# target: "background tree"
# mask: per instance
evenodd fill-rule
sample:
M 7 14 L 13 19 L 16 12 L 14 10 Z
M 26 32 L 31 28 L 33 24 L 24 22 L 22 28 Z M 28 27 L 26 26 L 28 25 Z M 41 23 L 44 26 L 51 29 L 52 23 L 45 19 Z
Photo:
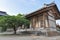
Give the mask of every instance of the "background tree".
M 60 25 L 58 24 L 56 24 L 56 27 L 59 32 L 60 30 Z
M 6 24 L 6 17 L 4 16 L 0 16 L 0 27 L 2 27 L 2 31 L 1 29 L 2 32 L 6 31 L 7 27 Z

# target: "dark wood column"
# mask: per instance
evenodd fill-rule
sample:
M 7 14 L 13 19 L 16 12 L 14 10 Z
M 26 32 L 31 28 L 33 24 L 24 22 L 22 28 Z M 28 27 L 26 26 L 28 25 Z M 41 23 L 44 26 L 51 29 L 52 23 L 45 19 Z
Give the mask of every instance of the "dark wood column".
M 45 24 L 45 15 L 43 15 L 43 27 L 45 28 L 46 27 Z

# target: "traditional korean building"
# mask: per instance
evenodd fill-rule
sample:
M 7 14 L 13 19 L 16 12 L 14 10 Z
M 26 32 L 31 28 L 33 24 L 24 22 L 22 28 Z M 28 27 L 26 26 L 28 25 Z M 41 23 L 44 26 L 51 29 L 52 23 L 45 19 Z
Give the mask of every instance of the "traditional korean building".
M 54 3 L 50 3 L 52 4 L 44 4 L 44 7 L 38 10 L 27 15 L 26 16 L 28 20 L 29 18 L 30 22 L 30 28 L 37 29 L 42 29 L 40 28 L 46 29 L 53 30 L 51 31 L 56 31 L 56 20 L 59 19 L 60 19 L 60 13 L 58 9 L 56 4 Z

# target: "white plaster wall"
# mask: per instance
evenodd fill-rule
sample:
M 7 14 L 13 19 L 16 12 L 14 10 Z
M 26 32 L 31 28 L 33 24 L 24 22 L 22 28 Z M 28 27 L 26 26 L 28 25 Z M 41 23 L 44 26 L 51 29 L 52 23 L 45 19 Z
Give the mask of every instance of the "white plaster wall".
M 45 21 L 46 27 L 48 27 L 48 23 L 46 18 Z
M 54 20 L 55 20 L 54 17 L 48 16 L 49 19 Z
M 49 26 L 52 28 L 56 28 L 56 23 L 53 21 L 49 20 Z

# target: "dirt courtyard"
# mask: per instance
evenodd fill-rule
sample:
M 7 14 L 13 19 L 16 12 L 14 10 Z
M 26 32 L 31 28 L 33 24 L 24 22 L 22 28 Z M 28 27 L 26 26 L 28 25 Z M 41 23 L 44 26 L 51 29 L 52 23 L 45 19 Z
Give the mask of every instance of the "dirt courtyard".
M 49 37 L 43 36 L 0 36 L 0 40 L 60 40 L 60 36 Z

